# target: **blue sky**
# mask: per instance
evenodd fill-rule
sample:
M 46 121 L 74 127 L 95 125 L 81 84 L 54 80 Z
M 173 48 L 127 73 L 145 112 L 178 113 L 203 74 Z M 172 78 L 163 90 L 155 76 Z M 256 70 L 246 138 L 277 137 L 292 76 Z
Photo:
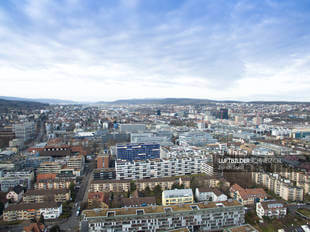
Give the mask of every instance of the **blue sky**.
M 95 1 L 73 0 L 54 1 L 40 0 L 12 0 L 0 2 L 0 73 L 1 95 L 22 97 L 45 98 L 55 98 L 90 101 L 136 98 L 188 97 L 197 98 L 247 100 L 310 100 L 310 0 L 243 0 L 237 1 L 229 0 L 101 0 Z

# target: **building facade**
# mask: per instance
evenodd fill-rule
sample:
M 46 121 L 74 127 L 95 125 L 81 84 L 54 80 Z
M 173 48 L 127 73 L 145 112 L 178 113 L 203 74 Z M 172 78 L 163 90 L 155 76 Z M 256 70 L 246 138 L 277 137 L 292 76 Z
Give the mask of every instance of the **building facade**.
M 269 190 L 280 196 L 282 198 L 287 201 L 303 201 L 303 192 L 304 194 L 303 188 L 296 186 L 293 185 L 289 180 L 282 178 L 277 174 L 268 173 L 254 172 L 252 174 L 252 179 L 255 183 L 263 186 Z
M 140 160 L 153 159 L 160 158 L 160 145 L 158 144 L 129 144 L 125 145 L 117 145 L 117 159 L 132 161 L 136 160 Z
M 50 203 L 32 204 L 23 204 L 25 203 L 10 206 L 6 209 L 5 210 L 3 214 L 3 220 L 6 221 L 28 220 L 30 220 L 34 218 L 40 218 L 41 215 L 43 215 L 44 219 L 55 219 L 59 217 L 61 215 L 62 211 L 62 206 L 63 205 L 52 202 L 48 202 Z
M 104 232 L 125 231 L 143 231 L 147 232 L 154 231 L 168 231 L 174 229 L 187 227 L 191 231 L 199 229 L 204 231 L 221 230 L 225 227 L 240 225 L 244 224 L 244 218 L 245 212 L 244 207 L 235 201 L 234 201 L 220 203 L 210 203 L 206 204 L 202 203 L 198 204 L 189 204 L 165 206 L 151 206 L 127 208 L 109 209 L 87 210 L 82 212 L 82 216 L 81 227 L 86 227 L 91 232 L 100 231 Z
M 208 161 L 210 159 L 204 155 L 198 155 L 196 156 L 190 156 L 182 157 L 167 159 L 163 159 L 141 160 L 132 162 L 123 160 L 117 160 L 115 163 L 116 175 L 116 179 L 133 179 L 131 180 L 150 178 L 156 178 L 167 177 L 188 175 L 193 174 L 197 174 L 202 172 L 202 164 Z
M 192 189 L 175 189 L 173 190 L 166 190 L 162 192 L 162 202 L 163 206 L 171 205 L 174 204 L 178 204 L 193 203 L 194 199 Z

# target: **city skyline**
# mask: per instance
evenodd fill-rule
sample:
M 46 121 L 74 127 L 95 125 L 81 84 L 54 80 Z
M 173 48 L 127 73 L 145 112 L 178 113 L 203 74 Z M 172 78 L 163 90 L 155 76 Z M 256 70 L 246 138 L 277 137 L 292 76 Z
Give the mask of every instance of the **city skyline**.
M 189 98 L 250 101 L 254 100 L 285 101 L 310 101 L 310 39 L 310 3 L 306 1 L 215 1 L 143 1 L 135 0 L 86 2 L 77 0 L 57 1 L 12 1 L 0 2 L 0 71 L 1 95 L 30 98 L 52 98 L 79 101 L 111 101 L 121 99 L 162 98 Z

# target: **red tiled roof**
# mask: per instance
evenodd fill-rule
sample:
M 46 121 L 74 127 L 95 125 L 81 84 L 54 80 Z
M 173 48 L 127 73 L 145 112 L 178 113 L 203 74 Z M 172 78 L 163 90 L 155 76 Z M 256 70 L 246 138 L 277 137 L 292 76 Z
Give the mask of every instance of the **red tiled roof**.
M 51 179 L 55 179 L 56 178 L 56 174 L 54 173 L 50 173 L 46 174 L 38 174 L 37 177 L 37 181 L 42 180 Z

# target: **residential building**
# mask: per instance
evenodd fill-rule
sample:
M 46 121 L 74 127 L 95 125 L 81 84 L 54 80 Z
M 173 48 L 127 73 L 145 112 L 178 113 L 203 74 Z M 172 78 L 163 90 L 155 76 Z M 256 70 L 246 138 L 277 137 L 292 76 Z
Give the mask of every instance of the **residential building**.
M 76 156 L 71 156 L 67 162 L 67 167 L 73 169 L 81 170 L 81 172 L 83 171 L 85 163 L 85 159 L 84 156 L 80 155 Z
M 130 181 L 126 180 L 93 180 L 90 185 L 90 187 L 89 191 L 92 192 L 127 192 L 130 188 Z
M 263 218 L 264 216 L 267 217 L 271 217 L 271 218 L 275 217 L 277 218 L 286 216 L 287 212 L 287 208 L 284 203 L 278 201 L 274 201 L 273 199 L 273 201 L 269 201 L 261 202 L 256 203 L 256 212 L 258 217 Z
M 101 231 L 103 232 L 112 231 L 143 231 L 147 232 L 156 231 L 167 231 L 187 227 L 189 231 L 194 231 L 194 229 L 200 229 L 204 231 L 221 230 L 226 227 L 231 226 L 241 225 L 245 222 L 244 218 L 245 212 L 244 207 L 236 201 L 229 201 L 221 203 L 213 203 L 213 202 L 206 204 L 202 203 L 196 204 L 188 204 L 164 206 L 153 206 L 126 208 L 108 209 L 102 209 L 86 210 L 82 212 L 82 216 L 81 227 L 87 228 L 89 232 Z
M 53 202 L 59 202 L 61 203 L 70 200 L 70 190 L 66 189 L 48 189 L 50 190 L 42 189 L 39 189 L 35 190 L 29 190 L 24 194 L 23 198 L 23 202 L 28 203 L 34 203 Z
M 61 163 L 57 162 L 45 162 L 41 163 L 38 169 L 38 173 L 45 174 L 56 173 L 60 173 L 58 172 L 62 169 L 63 165 Z
M 173 204 L 180 204 L 189 203 L 193 203 L 194 199 L 192 189 L 176 189 L 172 190 L 166 190 L 162 192 L 162 202 L 163 206 L 165 206 Z
M 8 172 L 2 177 L 0 177 L 0 181 L 1 191 L 6 192 L 8 192 L 10 188 L 14 188 L 15 186 L 20 185 L 23 187 L 28 188 L 28 189 L 31 188 L 31 182 L 32 182 L 34 178 L 34 174 L 33 171 L 21 171 L 19 172 Z
M 93 172 L 93 176 L 94 180 L 98 180 L 115 179 L 116 177 L 116 173 L 115 168 L 104 168 L 100 169 L 95 169 Z
M 230 189 L 230 195 L 233 199 L 237 200 L 244 205 L 252 205 L 262 201 L 266 200 L 268 196 L 266 192 L 261 188 L 257 188 L 245 189 L 238 185 L 239 184 L 234 184 Z
M 168 177 L 162 178 L 144 179 L 140 179 L 135 181 L 136 186 L 138 191 L 142 191 L 146 189 L 147 187 L 151 189 L 149 190 L 153 190 L 158 184 L 160 186 L 162 190 L 166 190 L 171 189 L 174 184 L 183 185 L 185 189 L 186 188 L 190 188 L 190 177 L 184 176 L 182 177 Z
M 3 214 L 3 220 L 6 221 L 26 220 L 30 220 L 34 218 L 40 218 L 41 215 L 43 215 L 44 219 L 55 219 L 59 217 L 61 215 L 62 211 L 62 206 L 60 203 L 48 202 L 49 203 L 29 204 L 23 204 L 23 203 L 15 205 L 11 205 L 6 209 L 5 210 Z
M 190 177 L 189 177 L 183 176 L 185 177 L 168 177 L 164 178 L 144 179 L 136 180 L 135 183 L 138 191 L 144 191 L 148 186 L 151 190 L 155 188 L 156 185 L 159 185 L 163 190 L 170 189 L 172 188 L 173 184 L 177 184 L 181 185 L 183 184 L 185 188 L 190 188 Z M 126 192 L 131 189 L 130 188 L 130 180 L 93 180 L 90 185 L 90 192 Z
M 216 188 L 203 187 L 199 188 L 196 188 L 195 191 L 195 196 L 198 201 L 210 201 L 214 202 L 227 201 L 227 196 L 224 194 L 218 189 Z
M 110 197 L 108 193 L 100 192 L 89 192 L 88 195 L 88 207 L 93 208 L 109 208 Z
M 156 178 L 176 176 L 180 176 L 193 174 L 197 174 L 202 172 L 202 164 L 209 161 L 209 157 L 206 155 L 197 155 L 195 156 L 190 156 L 178 157 L 167 159 L 157 159 L 133 161 L 117 160 L 115 163 L 116 175 L 116 179 L 133 179 L 131 180 L 150 178 Z
M 73 183 L 74 183 L 74 181 L 69 179 L 56 179 L 54 180 L 43 180 L 37 181 L 34 185 L 34 189 L 69 189 L 70 184 Z
M 25 122 L 21 123 L 18 123 L 13 125 L 13 132 L 15 133 L 15 137 L 24 141 L 28 141 L 32 139 L 34 139 L 33 138 L 35 134 L 35 123 L 33 122 Z
M 303 192 L 304 194 L 303 188 L 296 186 L 293 185 L 289 180 L 282 178 L 277 174 L 268 173 L 254 172 L 252 174 L 252 178 L 255 183 L 264 186 L 264 187 L 278 195 L 282 198 L 287 201 L 303 201 Z
M 160 158 L 160 145 L 158 144 L 128 144 L 126 145 L 117 145 L 117 159 L 132 161 L 137 160 L 142 160 Z

